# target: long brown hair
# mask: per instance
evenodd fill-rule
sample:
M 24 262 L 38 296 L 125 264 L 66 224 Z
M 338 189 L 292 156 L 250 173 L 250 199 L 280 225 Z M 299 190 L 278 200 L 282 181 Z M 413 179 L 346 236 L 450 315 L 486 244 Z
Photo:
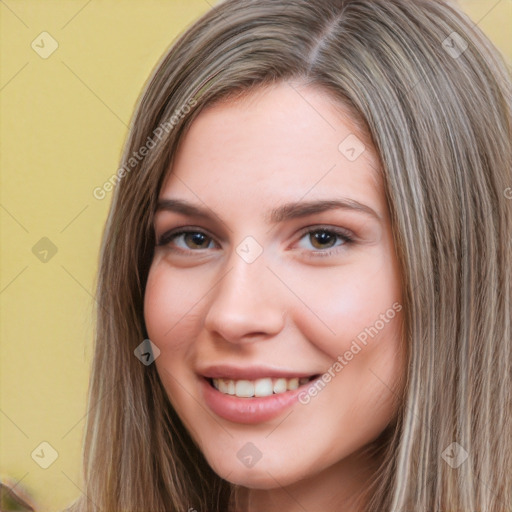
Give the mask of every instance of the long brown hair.
M 84 448 L 84 495 L 69 509 L 75 511 L 227 511 L 231 485 L 213 472 L 172 408 L 153 365 L 145 366 L 134 356 L 134 349 L 147 337 L 143 315 L 144 289 L 155 243 L 152 224 L 157 197 L 180 140 L 203 107 L 270 83 L 295 79 L 319 87 L 352 112 L 364 128 L 379 154 L 402 276 L 407 354 L 407 386 L 397 426 L 384 447 L 384 456 L 372 487 L 368 511 L 471 511 L 500 512 L 512 509 L 512 331 L 511 327 L 512 245 L 511 75 L 494 47 L 473 23 L 455 7 L 442 0 L 227 0 L 213 7 L 173 45 L 156 68 L 141 97 L 127 141 L 102 242 L 97 288 L 97 319 Z M 450 463 L 456 453 L 460 464 Z

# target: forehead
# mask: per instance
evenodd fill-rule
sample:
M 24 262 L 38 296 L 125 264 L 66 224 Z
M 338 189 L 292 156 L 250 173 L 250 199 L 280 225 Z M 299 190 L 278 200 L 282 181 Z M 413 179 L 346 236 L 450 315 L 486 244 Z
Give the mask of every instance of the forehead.
M 310 86 L 299 86 L 284 82 L 272 86 L 258 89 L 240 98 L 221 102 L 207 108 L 199 114 L 180 143 L 172 168 L 161 190 L 161 196 L 176 196 L 206 203 L 210 207 L 223 207 L 230 203 L 237 203 L 245 208 L 262 208 L 266 203 L 273 204 L 290 200 L 323 198 L 337 194 L 368 203 L 384 214 L 385 202 L 380 176 L 380 167 L 375 150 L 347 112 L 324 91 Z

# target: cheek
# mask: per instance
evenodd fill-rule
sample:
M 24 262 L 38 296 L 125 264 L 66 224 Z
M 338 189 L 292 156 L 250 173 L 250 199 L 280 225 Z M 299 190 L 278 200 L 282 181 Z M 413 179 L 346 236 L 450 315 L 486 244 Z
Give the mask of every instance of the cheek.
M 171 272 L 162 263 L 155 263 L 150 269 L 144 297 L 144 317 L 149 338 L 157 344 L 161 350 L 169 349 L 178 350 L 187 348 L 187 341 L 198 334 L 202 325 L 201 313 L 201 301 L 207 291 L 201 284 L 203 280 L 196 277 L 192 280 L 187 272 Z
M 307 338 L 323 352 L 333 359 L 351 348 L 354 340 L 358 340 L 359 344 L 363 346 L 373 341 L 399 338 L 399 312 L 401 308 L 401 295 L 398 278 L 392 263 L 384 258 L 373 258 L 367 261 L 362 259 L 357 265 L 334 267 L 322 269 L 312 268 L 302 271 L 301 278 L 294 281 L 292 285 L 309 310 L 305 314 L 303 309 L 297 310 L 293 316 L 296 323 Z
M 191 279 L 187 272 L 173 272 L 164 264 L 156 262 L 152 266 L 149 273 L 144 298 L 144 317 L 149 338 L 158 346 L 161 352 L 155 362 L 160 379 L 174 408 L 178 411 L 186 411 L 190 406 L 190 395 L 184 392 L 184 383 L 190 382 L 190 367 L 194 347 L 190 340 L 196 339 L 200 332 L 202 324 L 201 299 L 207 290 L 203 290 L 200 279 Z M 179 414 L 189 432 L 195 432 L 195 425 L 188 420 L 197 416 L 198 410 L 190 414 Z

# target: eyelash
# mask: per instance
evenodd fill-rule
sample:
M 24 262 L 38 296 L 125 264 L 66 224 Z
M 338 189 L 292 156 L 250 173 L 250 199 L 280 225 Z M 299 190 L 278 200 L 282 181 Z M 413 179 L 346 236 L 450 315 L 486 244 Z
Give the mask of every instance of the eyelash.
M 342 244 L 325 250 L 305 250 L 303 251 L 308 252 L 310 257 L 323 257 L 330 256 L 339 252 L 344 246 L 352 244 L 355 240 L 349 231 L 339 228 L 335 228 L 328 226 L 319 226 L 305 228 L 305 230 L 301 231 L 299 241 L 307 235 L 319 232 L 326 232 L 336 236 L 344 242 Z M 213 241 L 213 238 L 201 229 L 180 229 L 178 230 L 165 233 L 160 237 L 157 246 L 163 246 L 168 245 L 171 241 L 180 236 L 185 234 L 201 234 Z M 208 249 L 190 249 L 188 250 L 175 247 L 169 249 L 175 252 L 186 254 L 203 251 Z

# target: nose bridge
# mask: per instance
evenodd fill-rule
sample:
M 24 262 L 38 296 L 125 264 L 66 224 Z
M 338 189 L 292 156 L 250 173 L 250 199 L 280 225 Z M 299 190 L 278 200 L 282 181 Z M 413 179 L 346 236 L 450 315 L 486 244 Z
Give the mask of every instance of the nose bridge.
M 273 275 L 266 267 L 266 260 L 263 249 L 258 243 L 259 248 L 255 245 L 255 241 L 246 239 L 234 248 L 227 262 L 225 272 L 218 282 L 213 291 L 211 302 L 205 320 L 205 327 L 228 341 L 235 343 L 255 336 L 274 335 L 282 329 L 284 321 L 284 305 L 279 304 L 279 297 L 272 291 L 275 286 L 272 282 Z
M 229 304 L 232 309 L 238 306 L 244 307 L 253 306 L 260 302 L 264 291 L 263 281 L 265 280 L 263 274 L 266 269 L 261 260 L 257 263 L 249 264 L 241 260 L 238 255 L 234 255 L 230 260 L 229 271 L 219 283 L 216 302 Z

